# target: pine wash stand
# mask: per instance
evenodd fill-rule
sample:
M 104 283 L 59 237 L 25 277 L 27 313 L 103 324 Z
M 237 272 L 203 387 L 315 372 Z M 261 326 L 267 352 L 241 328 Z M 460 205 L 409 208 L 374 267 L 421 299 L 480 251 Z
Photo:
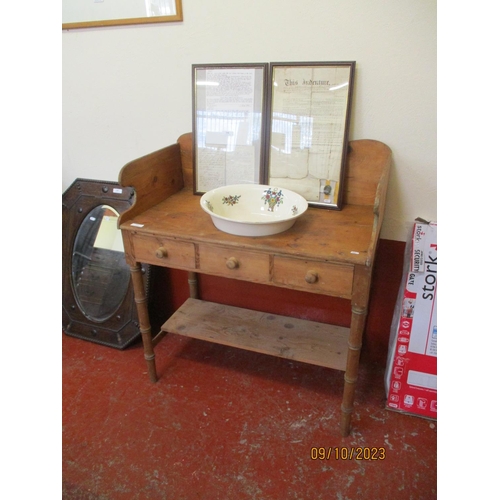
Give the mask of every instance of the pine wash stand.
M 261 237 L 236 236 L 219 231 L 200 207 L 200 197 L 193 194 L 192 133 L 181 135 L 177 143 L 128 163 L 120 171 L 119 184 L 135 188 L 136 202 L 119 219 L 127 262 L 130 267 L 149 377 L 152 382 L 157 381 L 154 348 L 167 332 L 223 344 L 344 371 L 344 386 L 340 425 L 342 437 L 349 434 L 362 339 L 368 307 L 372 271 L 378 239 L 383 218 L 392 151 L 383 143 L 372 140 L 357 140 L 349 142 L 344 198 L 345 204 L 341 211 L 311 208 L 287 231 L 276 235 Z M 352 311 L 350 328 L 263 313 L 199 300 L 197 289 L 197 273 L 201 273 L 350 299 Z M 179 269 L 188 271 L 190 297 L 165 323 L 153 339 L 140 263 Z

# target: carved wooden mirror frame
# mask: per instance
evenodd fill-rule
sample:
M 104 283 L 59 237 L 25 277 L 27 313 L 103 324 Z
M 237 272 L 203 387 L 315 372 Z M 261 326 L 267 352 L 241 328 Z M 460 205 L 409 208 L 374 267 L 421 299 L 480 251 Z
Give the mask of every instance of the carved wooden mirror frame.
M 94 219 L 92 213 L 101 206 L 119 215 L 133 204 L 134 192 L 132 188 L 123 188 L 116 182 L 81 179 L 76 179 L 64 193 L 62 199 L 62 268 L 63 290 L 62 320 L 63 330 L 67 335 L 112 347 L 123 349 L 130 345 L 140 334 L 133 294 L 131 278 L 120 280 L 124 287 L 122 291 L 123 301 L 118 297 L 116 305 L 111 312 L 103 317 L 96 317 L 83 307 L 80 294 L 76 289 L 73 273 L 73 265 L 76 247 L 75 242 L 84 223 Z M 102 291 L 102 285 L 95 273 L 86 285 L 89 289 L 85 294 L 98 296 Z M 149 265 L 143 268 L 147 289 L 150 271 Z M 120 257 L 120 266 L 124 265 Z M 120 253 L 113 250 L 114 254 Z

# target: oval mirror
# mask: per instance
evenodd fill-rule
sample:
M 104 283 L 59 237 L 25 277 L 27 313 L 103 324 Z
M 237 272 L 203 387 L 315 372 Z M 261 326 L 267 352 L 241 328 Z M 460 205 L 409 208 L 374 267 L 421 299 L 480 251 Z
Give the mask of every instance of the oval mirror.
M 125 263 L 122 242 L 122 236 L 117 224 L 117 217 L 132 206 L 135 201 L 133 188 L 121 187 L 117 182 L 77 178 L 62 195 L 62 328 L 66 335 L 120 349 L 125 349 L 141 336 L 135 304 L 130 270 Z M 149 265 L 143 265 L 142 271 L 147 297 L 149 301 L 149 284 L 151 269 Z
M 95 322 L 104 322 L 113 316 L 121 306 L 129 287 L 130 273 L 125 258 L 121 233 L 118 227 L 118 212 L 109 205 L 102 204 L 91 210 L 84 219 L 77 232 L 72 253 L 71 270 L 71 282 L 77 304 L 83 314 L 89 319 Z

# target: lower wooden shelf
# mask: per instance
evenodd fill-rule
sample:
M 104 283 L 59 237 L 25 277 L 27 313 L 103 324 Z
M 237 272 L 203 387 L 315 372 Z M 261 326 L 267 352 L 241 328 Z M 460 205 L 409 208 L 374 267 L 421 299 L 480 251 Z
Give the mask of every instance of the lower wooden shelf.
M 190 298 L 165 322 L 161 329 L 164 333 L 172 333 L 248 350 L 344 371 L 346 369 L 349 329 L 344 327 L 249 310 Z

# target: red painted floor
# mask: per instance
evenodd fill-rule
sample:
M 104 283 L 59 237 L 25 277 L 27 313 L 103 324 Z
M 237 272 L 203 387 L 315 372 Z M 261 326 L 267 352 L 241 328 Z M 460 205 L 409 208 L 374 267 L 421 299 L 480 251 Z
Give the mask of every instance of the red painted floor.
M 63 498 L 87 500 L 199 499 L 210 500 L 256 499 L 261 500 L 315 499 L 425 500 L 436 498 L 437 422 L 385 410 L 384 372 L 390 326 L 402 270 L 404 243 L 381 240 L 376 261 L 350 437 L 340 438 L 339 425 L 344 373 L 168 334 L 155 349 L 160 380 L 155 384 L 149 382 L 140 341 L 123 351 L 62 335 L 63 361 Z M 327 322 L 349 323 L 350 303 L 313 295 L 246 284 L 243 288 L 234 281 L 203 276 L 199 283 L 202 298 L 264 310 Z M 152 286 L 155 302 L 151 306 L 153 320 L 164 306 L 178 307 L 188 295 L 185 273 L 176 272 L 164 277 L 160 272 Z
M 352 432 L 348 438 L 340 438 L 338 429 L 343 373 L 172 335 L 167 336 L 156 349 L 160 380 L 155 384 L 148 382 L 141 344 L 120 351 L 63 335 L 63 498 L 112 500 L 147 499 L 427 499 L 436 498 L 436 423 L 420 418 L 395 413 L 384 409 L 383 370 L 371 368 L 368 362 L 361 363 Z M 351 449 L 360 458 L 350 457 Z

